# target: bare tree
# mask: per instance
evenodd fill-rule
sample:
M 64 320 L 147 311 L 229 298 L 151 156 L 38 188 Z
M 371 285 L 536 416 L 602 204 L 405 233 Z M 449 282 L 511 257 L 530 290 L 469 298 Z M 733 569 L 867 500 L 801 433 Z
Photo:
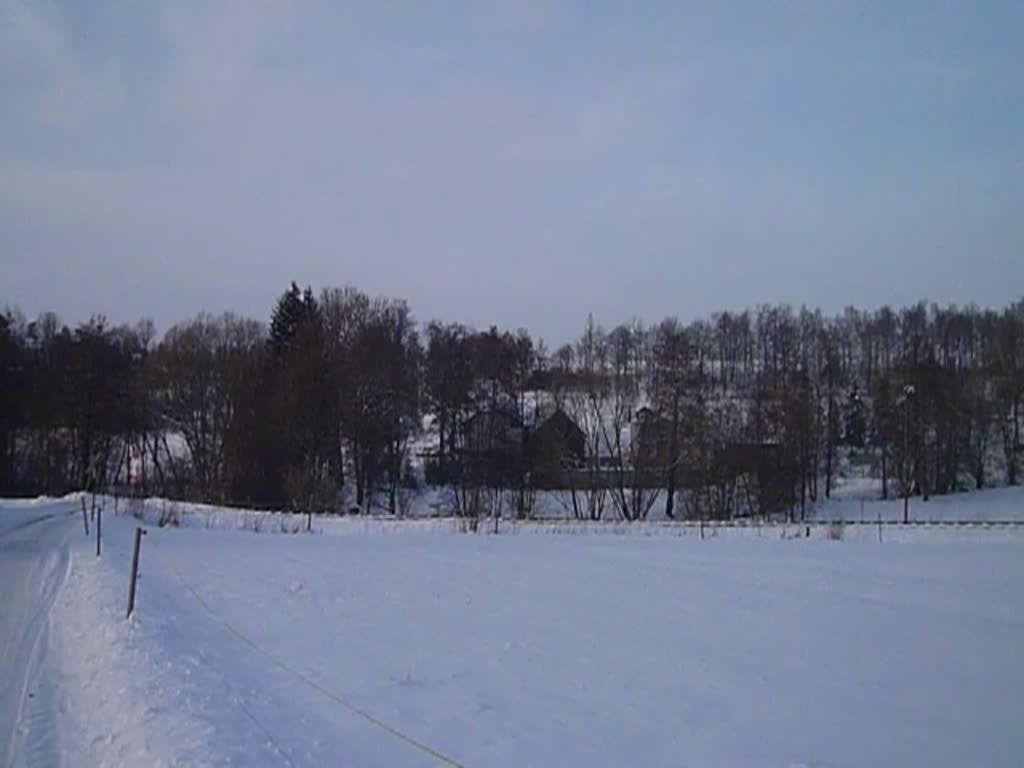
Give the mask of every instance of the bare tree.
M 410 436 L 419 430 L 421 349 L 415 323 L 405 302 L 383 299 L 372 300 L 351 289 L 332 292 L 324 297 L 326 323 L 331 340 L 332 355 L 336 360 L 340 429 L 348 445 L 348 456 L 356 488 L 356 505 L 361 509 L 368 507 L 376 482 L 383 477 L 387 482 L 389 511 L 397 512 L 397 494 Z
M 655 330 L 651 387 L 651 398 L 657 418 L 658 444 L 656 463 L 664 478 L 665 501 L 664 514 L 670 519 L 675 517 L 675 501 L 678 479 L 684 455 L 683 421 L 689 395 L 696 377 L 692 366 L 693 352 L 687 332 L 674 317 L 662 322 Z M 730 362 L 731 376 L 735 380 L 735 362 Z
M 628 325 L 619 326 L 609 333 L 607 341 L 608 351 L 607 361 L 608 395 L 605 411 L 598 420 L 604 449 L 612 459 L 616 470 L 610 491 L 613 507 L 622 519 L 632 521 L 646 519 L 660 492 L 659 486 L 651 481 L 650 462 L 652 455 L 645 447 L 638 420 L 640 408 L 647 393 L 645 378 L 651 370 L 649 337 L 639 321 Z
M 256 354 L 264 338 L 262 327 L 257 323 L 228 313 L 217 318 L 202 314 L 170 329 L 154 353 L 155 401 L 163 420 L 162 428 L 180 434 L 188 448 L 196 495 L 203 500 L 227 501 L 229 484 L 226 469 L 226 460 L 231 450 L 225 443 L 238 411 L 241 381 L 246 372 L 243 362 Z

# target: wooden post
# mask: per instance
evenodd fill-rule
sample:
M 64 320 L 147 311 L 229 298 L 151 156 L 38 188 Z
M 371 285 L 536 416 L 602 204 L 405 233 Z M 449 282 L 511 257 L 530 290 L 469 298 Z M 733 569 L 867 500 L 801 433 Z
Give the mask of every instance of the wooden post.
M 87 537 L 89 536 L 88 515 L 85 498 L 84 499 L 84 495 L 81 499 L 82 512 L 82 516 L 85 533 Z
M 102 527 L 102 508 L 97 508 L 96 527 L 96 556 L 100 558 L 101 552 L 101 541 L 102 535 L 101 531 Z
M 877 517 L 878 533 L 878 537 L 880 544 L 883 540 L 882 533 L 882 524 L 881 511 L 879 508 Z
M 307 512 L 307 529 L 306 527 L 307 532 L 311 532 L 311 526 L 312 514 L 311 510 Z
M 700 520 L 700 538 L 703 540 L 705 536 L 704 527 L 705 529 L 705 519 L 702 513 Z
M 135 532 L 133 550 L 131 573 L 131 577 L 126 616 L 128 620 L 132 614 L 134 609 L 140 550 L 141 538 L 147 532 L 141 527 L 137 527 Z

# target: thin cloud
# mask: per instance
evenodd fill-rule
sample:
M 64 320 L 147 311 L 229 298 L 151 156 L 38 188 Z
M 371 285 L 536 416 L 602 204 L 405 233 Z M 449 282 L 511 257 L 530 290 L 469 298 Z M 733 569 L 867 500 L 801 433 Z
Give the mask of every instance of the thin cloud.
M 834 307 L 919 298 L 1000 303 L 1013 297 L 994 269 L 1020 256 L 1022 189 L 1023 110 L 1003 98 L 1024 67 L 999 24 L 967 24 L 958 16 L 895 28 L 884 7 L 857 16 L 837 7 L 803 15 L 783 7 L 758 19 L 710 4 L 654 5 L 632 14 L 546 2 L 447 10 L 312 3 L 154 3 L 130 15 L 91 18 L 88 9 L 0 1 L 3 99 L 18 108 L 1 129 L 0 273 L 11 301 L 31 313 L 54 307 L 73 319 L 100 310 L 119 320 L 152 313 L 162 328 L 197 311 L 232 309 L 260 317 L 291 278 L 321 286 L 354 282 L 370 292 L 404 296 L 420 316 L 528 327 L 552 340 L 566 339 L 591 311 L 607 324 L 630 317 L 695 316 L 730 306 L 781 300 Z M 954 45 L 965 28 L 971 44 Z

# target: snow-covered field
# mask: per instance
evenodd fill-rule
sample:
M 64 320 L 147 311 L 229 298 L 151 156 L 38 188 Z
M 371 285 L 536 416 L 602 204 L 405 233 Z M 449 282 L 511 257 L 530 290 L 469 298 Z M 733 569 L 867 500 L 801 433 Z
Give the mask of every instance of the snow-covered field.
M 468 766 L 629 765 L 790 766 L 1017 766 L 1024 763 L 1024 533 L 1009 529 L 964 533 L 887 531 L 884 544 L 871 537 L 784 539 L 777 535 L 661 536 L 653 525 L 640 535 L 602 536 L 419 535 L 439 526 L 348 529 L 348 535 L 254 535 L 242 531 L 151 527 L 144 539 L 137 614 L 123 620 L 134 518 L 106 514 L 104 555 L 98 561 L 74 514 L 13 530 L 5 520 L 75 510 L 71 501 L 0 506 L 0 559 L 28 553 L 27 540 L 66 551 L 65 570 L 49 580 L 58 587 L 29 689 L 35 703 L 20 714 L 21 764 L 108 765 L 387 766 L 457 764 Z M 19 674 L 21 646 L 11 642 L 0 673 L 0 690 Z
M 1020 487 L 1006 487 L 931 497 L 927 502 L 918 497 L 911 497 L 909 501 L 909 519 L 915 521 L 1024 521 L 1024 490 Z M 891 498 L 885 501 L 879 500 L 864 501 L 856 498 L 841 498 L 819 504 L 813 517 L 819 520 L 873 521 L 880 517 L 884 521 L 903 521 L 904 502 L 902 498 Z

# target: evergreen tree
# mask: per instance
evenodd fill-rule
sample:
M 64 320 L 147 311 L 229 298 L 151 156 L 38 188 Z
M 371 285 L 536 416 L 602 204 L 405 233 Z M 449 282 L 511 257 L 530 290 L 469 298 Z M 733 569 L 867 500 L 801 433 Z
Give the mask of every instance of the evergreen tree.
M 319 322 L 319 306 L 309 286 L 302 292 L 293 280 L 290 287 L 279 299 L 272 315 L 270 330 L 270 344 L 276 355 L 281 356 L 294 346 L 296 338 L 302 330 L 312 327 Z

